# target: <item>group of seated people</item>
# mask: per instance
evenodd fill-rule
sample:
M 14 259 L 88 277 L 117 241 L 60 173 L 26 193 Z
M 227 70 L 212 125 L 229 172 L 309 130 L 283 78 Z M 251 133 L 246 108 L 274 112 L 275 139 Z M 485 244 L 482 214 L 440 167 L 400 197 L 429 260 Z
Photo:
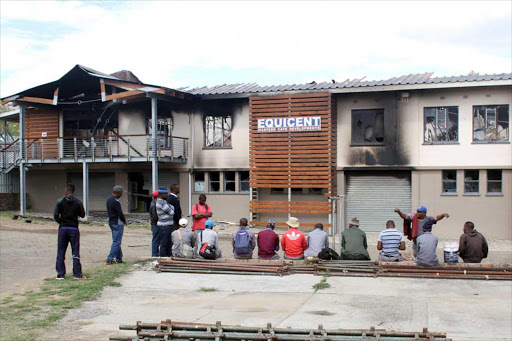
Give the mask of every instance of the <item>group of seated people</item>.
M 316 224 L 313 230 L 306 236 L 299 228 L 300 224 L 298 218 L 290 217 L 286 223 L 289 229 L 283 234 L 282 239 L 274 230 L 277 224 L 272 220 L 268 220 L 266 229 L 256 235 L 248 226 L 248 221 L 245 217 L 240 220 L 239 228 L 230 235 L 234 259 L 252 259 L 254 250 L 258 246 L 257 258 L 262 259 L 280 259 L 278 252 L 282 248 L 286 260 L 298 260 L 311 257 L 318 257 L 321 252 L 329 248 L 329 238 L 321 223 Z M 395 210 L 404 220 L 404 230 L 407 236 L 413 243 L 413 251 L 416 263 L 423 266 L 436 266 L 439 262 L 436 252 L 438 244 L 438 238 L 432 234 L 432 226 L 442 219 L 450 217 L 446 213 L 436 216 L 426 216 L 427 209 L 422 206 L 417 209 L 415 214 L 404 215 L 399 209 Z M 211 220 L 207 220 L 203 230 L 193 232 L 187 228 L 188 220 L 182 218 L 179 222 L 180 228 L 172 233 L 172 255 L 176 257 L 213 259 L 222 257 L 217 232 L 213 231 L 214 224 Z M 341 243 L 342 249 L 340 258 L 346 260 L 370 260 L 366 233 L 359 228 L 359 220 L 355 218 L 349 222 L 349 228 L 343 231 Z M 405 260 L 399 251 L 406 249 L 406 238 L 402 232 L 397 229 L 393 220 L 388 220 L 385 229 L 378 236 L 377 248 L 380 252 L 378 261 L 391 262 L 397 262 Z M 480 263 L 482 259 L 487 257 L 488 251 L 488 245 L 483 235 L 476 231 L 472 222 L 466 222 L 463 229 L 464 233 L 460 238 L 459 247 L 459 255 L 466 263 Z

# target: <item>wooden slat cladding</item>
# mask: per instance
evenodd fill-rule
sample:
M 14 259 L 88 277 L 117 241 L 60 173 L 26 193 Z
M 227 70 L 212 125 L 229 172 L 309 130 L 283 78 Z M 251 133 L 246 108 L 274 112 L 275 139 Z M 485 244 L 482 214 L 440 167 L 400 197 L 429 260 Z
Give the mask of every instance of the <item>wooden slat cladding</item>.
M 32 146 L 36 145 L 40 148 L 42 138 L 43 141 L 45 157 L 58 157 L 58 149 L 57 139 L 59 135 L 59 115 L 57 110 L 53 108 L 35 108 L 31 109 L 28 109 L 25 114 L 25 136 L 27 140 L 27 145 Z M 42 137 L 43 133 L 47 134 L 46 138 Z
M 270 188 L 274 187 L 287 188 L 327 188 L 329 193 L 334 193 L 336 149 L 336 131 L 335 104 L 330 93 L 323 94 L 308 94 L 250 97 L 250 183 L 252 188 Z M 316 131 L 270 132 L 258 132 L 258 119 L 273 118 L 289 118 L 310 117 L 321 117 L 321 129 Z M 321 210 L 309 210 L 313 213 L 326 213 L 326 209 Z M 270 209 L 255 206 L 253 207 L 259 211 Z M 277 210 L 289 210 L 288 205 Z

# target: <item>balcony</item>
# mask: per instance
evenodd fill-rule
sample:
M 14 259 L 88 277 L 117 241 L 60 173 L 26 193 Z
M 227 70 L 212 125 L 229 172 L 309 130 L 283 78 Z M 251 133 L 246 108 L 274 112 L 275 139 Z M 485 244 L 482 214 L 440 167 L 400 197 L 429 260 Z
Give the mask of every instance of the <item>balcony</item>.
M 89 162 L 145 162 L 153 160 L 155 153 L 159 161 L 183 163 L 187 161 L 188 155 L 188 139 L 179 137 L 159 137 L 154 139 L 149 135 L 115 135 L 111 136 L 73 137 L 23 139 L 23 160 L 28 163 L 66 163 Z M 2 153 L 20 154 L 14 151 L 19 150 L 19 140 L 8 149 L 2 150 Z

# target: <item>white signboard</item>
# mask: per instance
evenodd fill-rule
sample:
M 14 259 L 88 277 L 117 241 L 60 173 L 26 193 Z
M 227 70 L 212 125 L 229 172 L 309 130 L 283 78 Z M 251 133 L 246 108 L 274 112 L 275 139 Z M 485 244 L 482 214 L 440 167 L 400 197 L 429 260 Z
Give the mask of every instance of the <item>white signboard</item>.
M 47 137 L 47 132 L 42 132 L 42 137 L 45 138 Z
M 316 131 L 321 130 L 321 117 L 288 117 L 286 118 L 274 118 L 258 119 L 258 132 L 285 132 L 308 131 Z

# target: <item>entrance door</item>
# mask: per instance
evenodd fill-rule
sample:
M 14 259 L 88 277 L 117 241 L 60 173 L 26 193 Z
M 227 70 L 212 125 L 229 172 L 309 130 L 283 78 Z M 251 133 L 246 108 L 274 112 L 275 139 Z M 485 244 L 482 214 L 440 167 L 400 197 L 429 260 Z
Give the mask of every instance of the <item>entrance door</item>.
M 357 217 L 360 222 L 360 228 L 365 231 L 380 231 L 385 229 L 386 220 L 394 220 L 398 230 L 401 226 L 401 218 L 393 211 L 396 207 L 406 212 L 410 212 L 412 203 L 411 196 L 411 181 L 410 172 L 406 171 L 388 172 L 376 171 L 374 172 L 359 172 L 347 173 L 346 210 L 346 214 L 345 219 L 347 228 L 351 218 Z

